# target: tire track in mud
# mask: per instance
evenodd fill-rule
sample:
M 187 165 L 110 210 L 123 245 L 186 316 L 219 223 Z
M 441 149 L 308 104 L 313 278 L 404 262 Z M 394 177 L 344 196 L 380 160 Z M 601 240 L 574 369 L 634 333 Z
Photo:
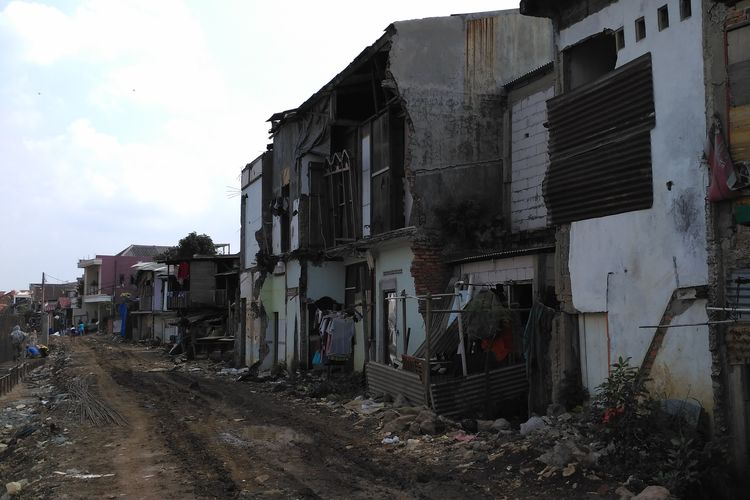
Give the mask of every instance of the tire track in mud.
M 127 355 L 111 355 L 103 364 L 117 384 L 134 392 L 153 409 L 160 436 L 188 474 L 192 475 L 195 494 L 203 498 L 271 497 L 276 498 L 424 498 L 490 498 L 487 492 L 475 486 L 470 479 L 445 473 L 439 466 L 416 464 L 373 447 L 367 429 L 352 429 L 353 422 L 323 408 L 320 415 L 313 413 L 308 406 L 295 405 L 283 395 L 272 393 L 263 387 L 206 378 L 196 374 L 180 372 L 146 372 L 132 369 L 138 365 L 143 366 L 144 357 L 128 351 Z M 281 444 L 273 441 L 278 436 L 284 437 Z M 283 435 L 291 431 L 292 438 Z

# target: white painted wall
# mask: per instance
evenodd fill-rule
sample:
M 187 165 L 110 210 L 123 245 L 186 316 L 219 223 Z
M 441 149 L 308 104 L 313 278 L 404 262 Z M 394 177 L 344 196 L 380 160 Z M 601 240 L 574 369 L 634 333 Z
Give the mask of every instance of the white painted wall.
M 562 31 L 559 36 L 559 48 L 563 49 L 605 29 L 617 29 L 624 25 L 625 48 L 619 52 L 617 66 L 622 65 L 648 52 L 652 54 L 656 124 L 651 134 L 654 206 L 650 209 L 577 222 L 571 224 L 569 264 L 574 307 L 583 312 L 608 312 L 612 360 L 619 355 L 632 356 L 634 364 L 640 364 L 650 342 L 650 331 L 637 328 L 644 324 L 658 324 L 672 292 L 676 287 L 706 284 L 708 279 L 704 201 L 707 176 L 700 160 L 706 132 L 701 13 L 699 2 L 693 1 L 692 17 L 680 22 L 678 0 L 642 0 L 617 2 Z M 682 377 L 692 370 L 689 378 L 693 393 L 707 398 L 700 401 L 705 407 L 710 407 L 710 360 L 707 342 L 707 327 L 698 327 L 693 334 L 700 338 L 685 344 L 678 356 L 674 348 L 664 349 L 661 355 L 666 365 Z M 660 32 L 657 26 L 657 9 L 666 3 L 670 9 L 670 27 Z M 644 16 L 648 35 L 639 42 L 635 41 L 634 27 L 635 19 Z M 668 180 L 674 183 L 670 191 L 666 186 Z
M 375 299 L 376 310 L 375 337 L 378 341 L 377 352 L 382 352 L 383 347 L 380 342 L 384 326 L 383 321 L 384 311 L 382 289 L 383 282 L 389 280 L 395 280 L 397 293 L 406 290 L 407 295 L 416 295 L 414 280 L 410 270 L 414 256 L 409 242 L 396 242 L 389 245 L 379 248 L 375 257 L 375 289 L 377 295 Z M 418 310 L 417 300 L 407 300 L 407 328 L 411 329 L 409 345 L 407 354 L 413 353 L 416 348 L 425 340 L 425 327 L 423 319 Z M 397 310 L 397 323 L 399 331 L 399 336 L 396 341 L 397 347 L 397 358 L 403 354 L 402 323 L 402 307 L 399 303 Z M 401 274 L 384 274 L 394 272 L 400 270 Z
M 269 355 L 265 358 L 261 368 L 264 369 L 270 368 L 275 361 L 272 356 L 274 348 L 273 344 L 274 334 L 274 312 L 278 313 L 279 319 L 279 332 L 278 359 L 282 361 L 286 345 L 285 325 L 286 323 L 286 284 L 285 275 L 268 275 L 264 283 L 261 292 L 261 302 L 268 318 L 265 334 L 265 341 L 269 348 Z
M 362 184 L 361 188 L 362 192 L 362 233 L 364 237 L 370 236 L 371 211 L 371 139 L 369 127 L 364 127 L 365 133 L 361 138 L 362 174 Z
M 460 271 L 462 276 L 467 275 L 471 283 L 478 284 L 488 284 L 527 281 L 533 280 L 534 274 L 534 255 L 523 256 L 501 259 L 494 259 L 461 264 Z
M 299 233 L 299 199 L 294 199 L 291 204 L 290 211 L 290 246 L 291 250 L 295 250 L 299 249 L 299 244 L 300 240 Z
M 547 120 L 546 101 L 554 96 L 554 86 L 531 95 L 513 105 L 511 115 L 511 156 L 512 160 L 511 189 L 511 224 L 513 232 L 543 228 L 547 226 L 547 212 L 543 197 L 542 184 L 549 162 L 547 146 L 548 130 L 543 125 Z
M 310 300 L 314 301 L 327 296 L 340 303 L 344 303 L 345 273 L 345 265 L 341 262 L 325 262 L 318 266 L 310 263 L 307 268 L 308 281 L 307 288 L 307 296 Z
M 281 255 L 281 217 L 274 215 L 272 218 L 272 251 L 273 255 Z
M 256 238 L 256 233 L 262 229 L 262 179 L 259 177 L 243 189 L 243 195 L 247 196 L 245 203 L 245 236 L 243 244 L 243 250 L 245 257 L 245 264 L 248 268 L 256 265 L 256 256 L 260 249 L 259 245 Z
M 687 327 L 669 329 L 651 372 L 653 380 L 652 389 L 655 394 L 667 399 L 696 399 L 710 414 L 714 408 L 712 386 L 710 382 L 711 360 L 709 353 L 708 333 L 705 326 Z M 705 308 L 707 304 L 705 300 L 695 301 L 692 308 L 672 320 L 672 324 L 686 324 L 707 322 L 708 318 Z M 646 330 L 650 335 L 654 330 Z
M 579 331 L 580 353 L 582 368 L 582 383 L 592 397 L 596 394 L 596 387 L 606 380 L 611 362 L 609 352 L 609 339 L 607 313 L 586 313 L 579 316 Z
M 285 339 L 283 350 L 283 354 L 280 346 L 279 359 L 285 361 L 288 368 L 292 366 L 292 362 L 294 361 L 295 351 L 299 354 L 299 349 L 300 307 L 299 295 L 287 296 L 286 291 L 289 288 L 299 287 L 302 269 L 299 260 L 291 260 L 287 262 L 285 280 L 284 296 L 286 312 L 285 317 L 286 319 L 284 327 L 281 331 Z M 297 329 L 297 337 L 295 340 L 295 321 Z

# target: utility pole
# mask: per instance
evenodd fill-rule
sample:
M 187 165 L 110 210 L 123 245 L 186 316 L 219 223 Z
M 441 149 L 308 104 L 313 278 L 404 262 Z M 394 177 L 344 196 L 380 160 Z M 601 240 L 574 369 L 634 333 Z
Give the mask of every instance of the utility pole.
M 41 334 L 42 343 L 47 346 L 49 342 L 48 332 L 49 328 L 49 323 L 48 316 L 45 305 L 45 301 L 46 297 L 45 290 L 46 276 L 44 271 L 42 274 L 42 292 L 41 307 L 42 311 Z

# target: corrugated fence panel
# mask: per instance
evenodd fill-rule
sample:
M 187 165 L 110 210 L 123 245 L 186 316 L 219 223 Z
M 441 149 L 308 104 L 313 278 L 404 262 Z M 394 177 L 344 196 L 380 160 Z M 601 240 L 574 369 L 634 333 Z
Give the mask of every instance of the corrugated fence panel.
M 495 402 L 519 397 L 525 394 L 528 389 L 525 364 L 519 364 L 491 371 L 488 375 L 489 379 L 483 374 L 477 374 L 431 385 L 431 394 L 435 411 L 439 414 L 451 416 L 469 412 L 474 409 L 483 408 L 487 400 L 489 389 L 489 400 Z
M 544 183 L 544 197 L 553 223 L 558 224 L 652 207 L 653 200 L 650 129 L 655 125 L 651 55 L 646 54 L 591 83 L 547 101 L 548 112 L 550 165 Z
M 398 369 L 379 363 L 371 362 L 366 365 L 366 373 L 368 388 L 370 393 L 389 394 L 394 397 L 402 393 L 413 405 L 424 405 L 425 390 L 424 385 L 416 373 Z
M 750 269 L 737 269 L 732 271 L 726 282 L 726 306 L 741 309 L 750 309 Z M 739 316 L 746 320 L 750 319 L 750 313 L 739 313 Z
M 24 377 L 34 369 L 45 363 L 46 358 L 37 358 L 25 361 L 25 362 L 15 366 L 8 370 L 7 374 L 0 376 L 0 396 L 4 395 L 11 391 Z

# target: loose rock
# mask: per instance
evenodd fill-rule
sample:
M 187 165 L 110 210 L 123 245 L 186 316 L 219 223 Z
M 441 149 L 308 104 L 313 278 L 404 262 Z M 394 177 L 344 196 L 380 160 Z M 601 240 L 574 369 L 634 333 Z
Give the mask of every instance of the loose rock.
M 383 426 L 383 430 L 389 433 L 400 432 L 409 429 L 410 425 L 414 420 L 414 417 L 411 415 L 406 415 L 397 418 L 389 422 Z
M 8 494 L 12 496 L 16 495 L 20 493 L 22 489 L 22 486 L 20 482 L 10 482 L 6 484 L 6 489 Z
M 510 422 L 507 420 L 503 418 L 497 418 L 499 419 L 495 420 L 492 426 L 496 431 L 510 430 L 511 426 Z
M 670 495 L 670 491 L 666 488 L 662 486 L 650 485 L 652 486 L 648 486 L 636 496 L 632 497 L 632 500 L 667 500 Z
M 547 424 L 541 418 L 536 416 L 532 416 L 524 423 L 520 424 L 520 433 L 524 436 L 538 431 L 543 429 L 547 427 Z
M 435 419 L 431 419 L 420 422 L 420 429 L 423 434 L 432 435 L 436 435 L 443 432 L 445 430 L 445 426 L 442 421 Z
M 627 488 L 623 486 L 622 486 L 618 488 L 617 488 L 614 493 L 618 495 L 620 500 L 629 500 L 636 495 Z

